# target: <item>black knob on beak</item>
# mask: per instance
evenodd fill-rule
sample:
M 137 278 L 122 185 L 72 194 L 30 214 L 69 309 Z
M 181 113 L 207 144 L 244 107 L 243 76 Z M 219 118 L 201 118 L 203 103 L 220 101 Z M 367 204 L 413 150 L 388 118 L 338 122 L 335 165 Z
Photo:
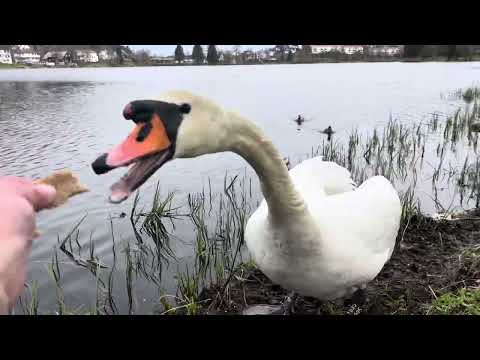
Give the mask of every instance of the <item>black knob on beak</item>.
M 125 119 L 129 120 L 133 119 L 133 108 L 131 103 L 130 103 L 126 105 L 123 111 L 123 115 Z

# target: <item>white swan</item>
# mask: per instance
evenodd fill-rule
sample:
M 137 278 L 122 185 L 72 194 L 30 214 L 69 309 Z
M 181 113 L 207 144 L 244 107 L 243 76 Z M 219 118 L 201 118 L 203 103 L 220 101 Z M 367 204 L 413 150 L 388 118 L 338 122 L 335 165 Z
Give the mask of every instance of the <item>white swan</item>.
M 375 278 L 392 254 L 400 222 L 401 207 L 398 195 L 390 182 L 382 176 L 372 177 L 356 188 L 348 171 L 338 165 L 315 158 L 304 161 L 289 171 L 279 153 L 258 127 L 234 112 L 225 111 L 208 100 L 186 92 L 174 91 L 156 100 L 134 101 L 125 107 L 124 116 L 138 124 L 127 140 L 106 154 L 101 156 L 91 165 L 98 175 L 120 166 L 135 164 L 121 180 L 112 186 L 111 202 L 119 202 L 124 200 L 150 176 L 168 160 L 176 158 L 190 158 L 212 153 L 230 151 L 239 154 L 253 167 L 260 179 L 264 200 L 248 221 L 245 234 L 246 243 L 257 265 L 272 281 L 300 294 L 328 300 L 349 296 Z

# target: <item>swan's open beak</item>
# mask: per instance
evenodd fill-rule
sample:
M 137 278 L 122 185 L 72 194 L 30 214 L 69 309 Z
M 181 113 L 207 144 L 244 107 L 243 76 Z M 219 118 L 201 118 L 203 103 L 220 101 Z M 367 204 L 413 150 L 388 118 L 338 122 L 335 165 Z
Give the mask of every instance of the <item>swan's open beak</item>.
M 139 123 L 126 139 L 109 152 L 98 157 L 92 164 L 93 171 L 97 174 L 103 174 L 115 168 L 133 165 L 123 177 L 111 187 L 111 194 L 109 200 L 114 203 L 119 203 L 127 199 L 131 193 L 141 186 L 150 176 L 172 157 L 173 153 L 172 143 L 168 137 L 164 126 L 158 115 L 154 114 L 149 122 Z

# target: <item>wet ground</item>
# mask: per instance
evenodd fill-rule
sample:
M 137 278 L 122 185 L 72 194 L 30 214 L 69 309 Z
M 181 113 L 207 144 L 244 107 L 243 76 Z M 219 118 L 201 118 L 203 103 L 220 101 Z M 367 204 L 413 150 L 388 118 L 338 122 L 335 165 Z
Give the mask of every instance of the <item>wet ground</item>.
M 396 247 L 391 259 L 374 281 L 367 286 L 367 301 L 359 308 L 342 301 L 320 303 L 318 300 L 300 296 L 295 300 L 294 313 L 298 315 L 339 314 L 428 314 L 432 301 L 444 294 L 463 288 L 474 288 L 480 286 L 480 210 L 475 210 L 455 219 L 438 221 L 421 216 L 413 216 L 402 238 L 401 230 Z M 223 296 L 219 295 L 223 289 L 213 288 L 204 291 L 202 295 L 204 299 L 215 299 L 215 301 L 206 301 L 203 308 L 203 313 L 214 314 L 241 314 L 245 309 L 255 305 L 280 305 L 290 293 L 288 291 L 273 283 L 257 269 L 250 266 L 241 266 Z

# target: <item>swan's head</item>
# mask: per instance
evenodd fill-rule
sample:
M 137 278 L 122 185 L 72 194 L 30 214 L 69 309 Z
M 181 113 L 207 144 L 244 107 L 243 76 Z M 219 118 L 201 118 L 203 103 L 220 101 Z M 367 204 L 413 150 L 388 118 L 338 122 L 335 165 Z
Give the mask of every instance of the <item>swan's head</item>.
M 126 105 L 123 111 L 125 119 L 134 121 L 135 127 L 126 139 L 107 153 L 103 154 L 93 162 L 92 167 L 96 174 L 103 174 L 116 168 L 132 165 L 128 172 L 117 182 L 111 188 L 110 201 L 116 203 L 124 201 L 163 165 L 174 158 L 188 158 L 221 151 L 227 151 L 228 125 L 224 120 L 224 111 L 208 100 L 189 93 L 176 91 L 168 93 L 158 99 L 152 100 L 139 100 L 133 101 Z

